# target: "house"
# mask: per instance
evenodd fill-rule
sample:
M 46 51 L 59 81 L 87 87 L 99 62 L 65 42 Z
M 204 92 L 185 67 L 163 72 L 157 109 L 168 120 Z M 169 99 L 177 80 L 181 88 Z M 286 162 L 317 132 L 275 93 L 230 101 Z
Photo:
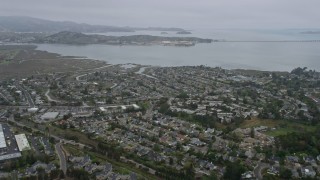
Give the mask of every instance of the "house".
M 273 175 L 279 175 L 279 171 L 280 173 L 279 168 L 279 167 L 272 166 L 272 167 L 267 170 L 267 173 Z
M 38 161 L 35 163 L 30 167 L 26 169 L 25 174 L 27 176 L 37 175 L 37 169 L 41 168 L 45 170 L 46 173 L 50 173 L 51 171 L 56 169 L 55 165 L 51 163 L 50 164 L 46 164 Z
M 207 143 L 205 143 L 201 141 L 197 138 L 192 138 L 190 142 L 192 144 L 198 146 L 203 146 Z
M 148 154 L 150 150 L 147 149 L 142 147 L 138 147 L 140 148 L 137 148 L 137 155 L 141 157 L 144 156 Z
M 315 159 L 311 156 L 304 156 L 303 159 L 306 163 L 315 164 L 316 163 Z
M 131 172 L 129 176 L 131 177 L 128 179 L 133 180 L 137 180 L 137 175 L 135 173 Z
M 96 173 L 95 175 L 97 180 L 102 180 L 109 179 L 109 177 L 112 172 L 112 165 L 109 163 L 108 163 L 103 167 L 105 168 L 101 171 Z
M 52 148 L 48 138 L 44 137 L 42 137 L 41 136 L 40 141 L 42 144 L 44 148 L 45 154 L 51 156 L 55 155 L 54 154 L 54 152 Z
M 71 162 L 74 164 L 74 168 L 79 169 L 81 169 L 90 164 L 91 164 L 91 160 L 89 156 L 87 155 L 88 156 L 80 157 L 70 157 L 69 160 Z
M 251 149 L 249 149 L 245 152 L 245 156 L 246 156 L 251 159 L 254 157 L 255 157 L 256 153 L 255 150 Z
M 241 175 L 241 179 L 255 180 L 256 179 L 254 173 L 252 171 L 248 171 L 246 172 Z
M 84 170 L 90 174 L 91 174 L 98 170 L 99 166 L 95 163 L 93 164 L 89 164 L 86 166 L 85 166 Z
M 316 175 L 316 173 L 311 166 L 306 166 L 308 167 L 303 167 L 301 168 L 301 172 L 303 177 L 309 177 L 314 178 Z
M 286 156 L 286 162 L 288 163 L 295 164 L 293 163 L 298 163 L 299 161 L 299 157 L 295 156 Z

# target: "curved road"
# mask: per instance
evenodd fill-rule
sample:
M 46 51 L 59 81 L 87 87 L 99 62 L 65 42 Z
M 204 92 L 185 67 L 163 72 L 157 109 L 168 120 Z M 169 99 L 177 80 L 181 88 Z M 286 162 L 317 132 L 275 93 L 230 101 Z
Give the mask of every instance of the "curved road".
M 52 99 L 49 95 L 50 91 L 50 90 L 49 88 L 46 93 L 45 94 L 45 95 L 47 98 L 49 102 L 62 102 L 60 101 Z
M 60 168 L 64 173 L 65 174 L 66 174 L 67 168 L 67 163 L 66 158 L 61 146 L 61 143 L 57 143 L 55 146 L 56 151 L 58 155 L 60 162 Z
M 262 180 L 263 178 L 262 174 L 261 173 L 262 170 L 270 167 L 270 165 L 266 163 L 259 162 L 257 166 L 255 167 L 253 172 L 254 172 L 255 175 L 258 180 Z
M 158 80 L 159 79 L 155 77 L 144 73 L 144 72 L 147 67 L 142 67 L 139 69 L 140 70 L 134 73 L 139 74 L 150 78 Z

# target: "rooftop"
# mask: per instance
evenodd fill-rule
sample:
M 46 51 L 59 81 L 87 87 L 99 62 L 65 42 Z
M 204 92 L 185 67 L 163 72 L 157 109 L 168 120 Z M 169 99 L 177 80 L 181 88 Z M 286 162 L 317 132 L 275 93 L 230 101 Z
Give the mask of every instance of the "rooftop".
M 6 148 L 7 147 L 5 138 L 2 125 L 0 123 L 0 148 Z
M 25 134 L 18 134 L 20 135 L 15 135 L 16 140 L 18 147 L 20 151 L 27 150 L 31 149 L 30 148 L 30 146 L 27 139 Z
M 48 120 L 55 119 L 59 114 L 59 112 L 47 112 L 41 116 L 41 119 L 45 120 L 43 119 L 50 119 Z

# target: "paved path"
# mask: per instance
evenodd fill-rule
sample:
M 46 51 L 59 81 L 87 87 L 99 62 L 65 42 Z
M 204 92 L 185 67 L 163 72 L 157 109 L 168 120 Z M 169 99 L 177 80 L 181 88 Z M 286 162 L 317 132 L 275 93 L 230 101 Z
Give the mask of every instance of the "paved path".
M 270 165 L 265 163 L 259 162 L 258 164 L 254 169 L 254 173 L 256 177 L 258 180 L 262 180 L 263 178 L 262 174 L 261 173 L 262 170 L 270 167 Z
M 61 143 L 57 143 L 55 146 L 56 151 L 58 155 L 60 162 L 60 168 L 64 173 L 65 174 L 66 174 L 67 168 L 67 163 L 66 158 L 61 146 L 62 146 Z
M 5 97 L 0 91 L 0 95 L 5 101 L 10 102 L 7 98 L 8 97 Z
M 139 74 L 150 78 L 158 80 L 159 79 L 155 77 L 144 73 L 144 72 L 147 67 L 141 67 L 139 71 L 138 71 L 134 73 Z
M 62 101 L 55 100 L 50 97 L 49 92 L 50 94 L 50 89 L 48 89 L 46 93 L 45 94 L 45 95 L 47 98 L 49 102 L 60 102 Z
M 109 88 L 111 89 L 115 88 L 118 84 L 117 83 L 113 83 L 115 84 Z

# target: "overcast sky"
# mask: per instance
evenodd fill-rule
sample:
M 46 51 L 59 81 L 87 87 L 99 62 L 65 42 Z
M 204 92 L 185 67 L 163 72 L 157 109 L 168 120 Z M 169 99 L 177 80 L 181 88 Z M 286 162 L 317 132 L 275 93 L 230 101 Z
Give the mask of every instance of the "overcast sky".
M 53 20 L 82 22 L 92 24 L 145 27 L 153 26 L 172 27 L 178 27 L 194 29 L 197 28 L 320 28 L 320 0 L 0 0 L 0 16 L 28 16 Z

